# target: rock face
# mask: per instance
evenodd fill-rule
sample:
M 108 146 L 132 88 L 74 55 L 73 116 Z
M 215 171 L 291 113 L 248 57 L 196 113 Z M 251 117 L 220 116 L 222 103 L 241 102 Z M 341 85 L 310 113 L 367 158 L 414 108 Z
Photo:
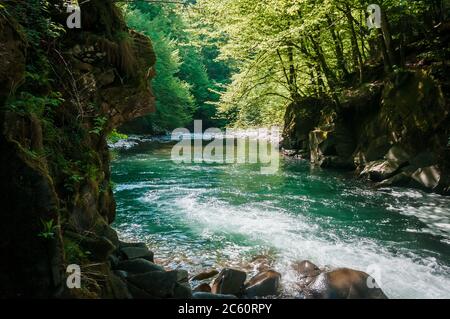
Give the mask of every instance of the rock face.
M 67 16 L 63 7 L 57 4 L 46 11 L 37 5 L 19 2 L 8 2 L 0 7 L 0 167 L 1 217 L 5 222 L 0 225 L 0 297 L 126 297 L 123 280 L 115 276 L 109 267 L 101 266 L 95 270 L 111 280 L 96 278 L 82 282 L 82 290 L 68 290 L 65 284 L 67 264 L 79 264 L 83 273 L 84 265 L 117 263 L 109 255 L 120 245 L 116 233 L 109 226 L 115 219 L 115 204 L 110 184 L 109 154 L 105 138 L 111 130 L 126 121 L 153 111 L 156 104 L 149 84 L 154 73 L 155 55 L 150 40 L 126 27 L 120 12 L 111 0 L 93 0 L 82 4 L 82 30 L 68 30 L 56 37 L 48 31 L 52 28 L 49 24 L 65 26 Z M 121 251 L 129 260 L 138 257 L 152 261 L 153 257 L 148 251 L 132 247 Z M 35 70 L 32 78 L 25 70 Z M 27 19 L 28 14 L 39 20 Z M 36 37 L 29 36 L 32 29 Z
M 296 103 L 291 103 L 288 107 L 285 114 L 285 126 L 283 132 L 283 148 L 290 150 L 303 151 L 309 149 L 309 142 L 310 144 L 309 134 L 316 126 L 318 123 L 320 113 L 322 109 L 326 107 L 329 102 L 316 98 L 307 98 Z
M 310 159 L 313 164 L 326 168 L 355 169 L 359 175 L 383 186 L 399 186 L 416 187 L 443 194 L 450 194 L 450 146 L 448 142 L 450 134 L 450 99 L 445 78 L 440 75 L 450 70 L 447 66 L 431 63 L 428 67 L 418 70 L 408 70 L 394 73 L 371 83 L 367 83 L 358 88 L 349 89 L 341 94 L 339 107 L 324 98 L 320 101 L 305 99 L 287 108 L 283 147 L 291 150 L 287 153 L 295 155 L 300 154 Z M 312 111 L 313 106 L 319 109 Z

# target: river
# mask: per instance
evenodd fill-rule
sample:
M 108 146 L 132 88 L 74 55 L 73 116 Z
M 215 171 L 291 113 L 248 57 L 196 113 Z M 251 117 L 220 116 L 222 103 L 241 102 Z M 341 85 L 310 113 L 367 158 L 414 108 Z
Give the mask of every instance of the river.
M 145 241 L 153 251 L 158 262 L 169 268 L 184 268 L 194 274 L 208 268 L 236 267 L 252 271 L 252 260 L 257 256 L 263 256 L 273 262 L 273 267 L 282 274 L 284 297 L 296 297 L 292 261 L 308 259 L 322 267 L 347 267 L 369 272 L 375 277 L 386 294 L 391 298 L 450 298 L 450 198 L 406 188 L 387 188 L 377 189 L 347 173 L 313 168 L 309 163 L 281 157 L 279 171 L 271 175 L 261 175 L 259 164 L 213 164 L 209 163 L 175 164 L 170 157 L 172 144 L 158 141 L 143 141 L 127 149 L 116 149 L 112 167 L 112 176 L 117 204 L 117 216 L 114 226 L 124 240 Z

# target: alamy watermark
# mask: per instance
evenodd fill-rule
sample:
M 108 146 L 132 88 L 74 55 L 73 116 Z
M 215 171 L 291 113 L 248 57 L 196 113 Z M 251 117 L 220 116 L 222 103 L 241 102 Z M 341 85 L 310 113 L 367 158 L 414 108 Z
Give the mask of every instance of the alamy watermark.
M 367 19 L 367 26 L 369 29 L 380 28 L 381 28 L 381 9 L 379 5 L 375 4 L 372 4 L 367 7 L 367 11 L 369 15 Z
M 380 288 L 381 285 L 382 287 L 382 279 L 381 272 L 382 274 L 381 267 L 377 264 L 372 264 L 367 267 L 366 272 L 369 276 L 366 283 L 368 288 L 371 289 L 376 289 Z
M 80 289 L 81 287 L 81 269 L 79 265 L 75 264 L 67 265 L 66 272 L 68 275 L 66 280 L 66 284 L 69 289 Z
M 66 24 L 69 29 L 80 29 L 81 27 L 81 9 L 80 5 L 77 0 L 66 0 L 64 4 L 65 8 L 66 6 L 66 11 L 69 15 L 66 20 Z
M 207 163 L 230 164 L 262 164 L 260 169 L 262 174 L 275 174 L 279 168 L 279 152 L 280 136 L 278 127 L 266 128 L 262 128 L 254 130 L 243 130 L 227 129 L 223 131 L 217 128 L 210 128 L 204 131 L 202 127 L 202 121 L 194 121 L 194 133 L 185 128 L 179 128 L 173 131 L 171 139 L 179 142 L 172 148 L 171 157 L 172 161 L 178 164 L 185 163 Z

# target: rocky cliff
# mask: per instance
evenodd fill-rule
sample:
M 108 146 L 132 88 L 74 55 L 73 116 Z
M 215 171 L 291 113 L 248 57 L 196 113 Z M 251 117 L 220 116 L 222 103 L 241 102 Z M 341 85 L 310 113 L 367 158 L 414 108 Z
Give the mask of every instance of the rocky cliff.
M 64 1 L 17 0 L 0 4 L 0 199 L 1 222 L 0 227 L 0 297 L 127 297 L 117 278 L 111 272 L 107 257 L 120 245 L 116 233 L 110 226 L 115 216 L 115 205 L 110 182 L 109 154 L 105 140 L 111 130 L 129 120 L 153 111 L 155 103 L 150 84 L 155 58 L 150 39 L 127 28 L 120 12 L 112 0 L 92 0 L 81 5 L 81 29 L 67 29 L 66 24 L 67 15 Z M 83 290 L 68 290 L 66 286 L 66 267 L 70 264 L 80 264 L 84 272 Z
M 289 106 L 285 116 L 284 147 L 289 153 L 309 160 L 314 164 L 326 168 L 355 170 L 358 176 L 369 179 L 381 186 L 398 186 L 415 187 L 443 194 L 450 194 L 450 86 L 449 77 L 448 52 L 439 48 L 447 48 L 449 44 L 448 25 L 443 24 L 436 30 L 434 46 L 425 48 L 415 44 L 410 45 L 408 60 L 405 67 L 390 73 L 384 73 L 381 64 L 365 65 L 369 80 L 360 85 L 345 87 L 339 98 L 339 105 L 324 97 L 314 97 L 304 98 Z

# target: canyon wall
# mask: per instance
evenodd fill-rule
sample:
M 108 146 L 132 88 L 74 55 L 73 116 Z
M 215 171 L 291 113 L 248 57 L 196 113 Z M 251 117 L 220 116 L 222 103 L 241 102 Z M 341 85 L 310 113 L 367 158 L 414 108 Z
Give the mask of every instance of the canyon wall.
M 109 255 L 119 246 L 117 235 L 110 225 L 115 217 L 115 207 L 110 178 L 110 155 L 107 148 L 106 137 L 112 130 L 127 121 L 154 111 L 155 100 L 149 83 L 154 73 L 155 56 L 150 39 L 127 28 L 121 13 L 112 0 L 93 0 L 81 6 L 81 29 L 68 29 L 66 25 L 67 13 L 62 1 L 52 0 L 46 6 L 40 1 L 23 1 L 17 0 L 0 5 L 0 199 L 0 261 L 0 297 L 123 297 L 127 295 L 117 277 L 113 275 L 108 262 Z M 83 289 L 69 290 L 66 285 L 66 267 L 70 264 L 80 264 L 87 275 L 83 279 Z

